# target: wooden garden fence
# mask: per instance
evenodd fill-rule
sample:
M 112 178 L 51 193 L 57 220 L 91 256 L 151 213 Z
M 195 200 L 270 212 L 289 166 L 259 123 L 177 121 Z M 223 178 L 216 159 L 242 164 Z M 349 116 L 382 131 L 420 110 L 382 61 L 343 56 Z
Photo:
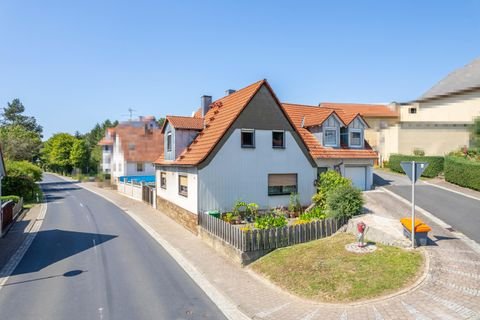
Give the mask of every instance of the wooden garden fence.
M 273 249 L 284 247 L 307 242 L 331 236 L 347 223 L 348 219 L 342 218 L 337 219 L 331 218 L 322 220 L 318 220 L 303 224 L 287 226 L 279 228 L 260 230 L 243 231 L 239 228 L 222 220 L 206 214 L 198 214 L 198 221 L 201 228 L 213 235 L 223 240 L 242 252 L 248 252 Z

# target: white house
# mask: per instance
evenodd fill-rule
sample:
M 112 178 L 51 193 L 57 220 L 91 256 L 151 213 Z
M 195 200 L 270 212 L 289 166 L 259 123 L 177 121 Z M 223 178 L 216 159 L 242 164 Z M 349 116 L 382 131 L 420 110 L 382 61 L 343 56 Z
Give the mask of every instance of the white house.
M 116 127 L 112 129 L 107 129 L 106 135 L 99 143 L 102 147 L 102 168 L 105 173 L 111 173 L 111 178 L 113 183 L 117 183 L 119 177 L 126 176 L 155 176 L 155 167 L 153 163 L 162 152 L 164 139 L 153 116 L 142 117 L 137 121 L 130 121 L 121 123 Z
M 261 209 L 288 205 L 291 193 L 298 192 L 302 205 L 309 205 L 315 190 L 315 183 L 319 172 L 328 168 L 340 170 L 344 174 L 353 178 L 355 184 L 364 189 L 370 188 L 373 160 L 378 156 L 364 143 L 363 132 L 366 124 L 358 114 L 338 114 L 332 110 L 327 114 L 323 112 L 323 108 L 281 104 L 266 80 L 262 80 L 238 91 L 229 90 L 226 96 L 213 102 L 211 96 L 203 96 L 201 109 L 192 117 L 167 117 L 162 130 L 164 137 L 164 151 L 156 162 L 157 207 L 173 209 L 184 224 L 194 224 L 198 213 L 210 210 L 229 211 L 237 200 L 258 203 Z M 323 117 L 315 116 L 318 111 Z

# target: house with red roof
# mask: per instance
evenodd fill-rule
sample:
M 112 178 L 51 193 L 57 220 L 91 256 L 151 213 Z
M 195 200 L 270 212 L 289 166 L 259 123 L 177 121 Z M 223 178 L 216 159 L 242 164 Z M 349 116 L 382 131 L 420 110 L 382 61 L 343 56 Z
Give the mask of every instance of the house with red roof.
M 163 151 L 164 138 L 154 116 L 146 116 L 134 121 L 128 121 L 120 123 L 114 128 L 107 128 L 105 136 L 98 143 L 102 148 L 102 171 L 105 173 L 110 173 L 112 182 L 117 184 L 119 177 L 150 176 L 155 176 L 155 167 L 153 163 Z
M 363 190 L 371 188 L 373 160 L 378 156 L 364 139 L 364 131 L 368 126 L 361 114 L 311 106 L 281 103 L 266 80 L 261 80 L 237 91 L 229 90 L 226 96 L 214 101 L 211 96 L 202 96 L 200 109 L 191 117 L 167 116 L 161 131 L 164 137 L 163 152 L 155 162 L 156 170 L 157 207 L 176 214 L 185 225 L 195 225 L 196 214 L 210 210 L 229 211 L 237 200 L 258 203 L 261 209 L 288 205 L 291 193 L 298 193 L 302 205 L 309 205 L 316 190 L 315 183 L 319 173 L 329 169 L 335 170 L 352 179 L 353 183 Z

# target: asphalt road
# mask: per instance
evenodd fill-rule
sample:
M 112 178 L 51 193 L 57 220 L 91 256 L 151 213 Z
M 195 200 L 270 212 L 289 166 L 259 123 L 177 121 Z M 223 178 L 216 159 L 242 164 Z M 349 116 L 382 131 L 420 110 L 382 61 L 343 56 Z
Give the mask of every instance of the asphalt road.
M 456 193 L 445 190 L 426 184 L 419 180 L 415 187 L 415 199 L 416 205 L 426 210 L 450 225 L 454 230 L 459 231 L 478 243 L 480 243 L 480 200 L 476 200 Z M 411 181 L 405 176 L 400 176 L 379 171 L 374 172 L 374 184 L 382 186 L 411 202 Z
M 48 203 L 48 209 L 42 226 L 31 246 L 5 285 L 0 288 L 0 319 L 70 319 L 169 319 L 225 319 L 223 314 L 160 245 L 120 209 L 98 196 L 52 175 L 44 174 L 43 185 Z

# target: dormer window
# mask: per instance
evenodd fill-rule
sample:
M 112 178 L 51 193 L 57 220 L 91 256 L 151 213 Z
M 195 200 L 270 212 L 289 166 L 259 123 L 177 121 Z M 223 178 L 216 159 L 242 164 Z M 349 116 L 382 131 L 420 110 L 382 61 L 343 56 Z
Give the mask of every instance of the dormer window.
M 167 135 L 167 152 L 173 151 L 172 150 L 172 136 L 171 132 L 168 132 Z
M 335 128 L 326 128 L 324 134 L 324 145 L 327 146 L 337 146 L 337 129 Z
M 360 129 L 351 129 L 350 136 L 350 146 L 353 147 L 362 147 L 362 133 Z

